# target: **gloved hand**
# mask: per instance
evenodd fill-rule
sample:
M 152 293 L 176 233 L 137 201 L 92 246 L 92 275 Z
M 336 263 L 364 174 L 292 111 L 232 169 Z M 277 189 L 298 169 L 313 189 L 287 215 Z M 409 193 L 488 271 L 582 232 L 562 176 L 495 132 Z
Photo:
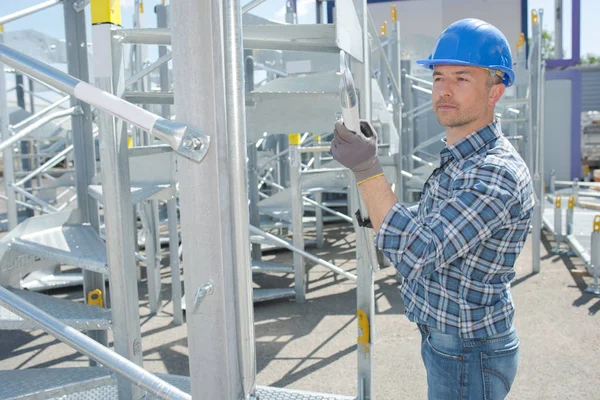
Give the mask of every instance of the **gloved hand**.
M 365 120 L 360 120 L 360 126 L 362 132 L 356 133 L 347 129 L 341 121 L 338 121 L 335 126 L 335 132 L 330 151 L 334 159 L 344 166 L 350 169 L 355 175 L 357 183 L 360 184 L 372 178 L 383 175 L 383 171 L 380 165 L 377 155 L 377 137 L 374 129 L 370 123 Z

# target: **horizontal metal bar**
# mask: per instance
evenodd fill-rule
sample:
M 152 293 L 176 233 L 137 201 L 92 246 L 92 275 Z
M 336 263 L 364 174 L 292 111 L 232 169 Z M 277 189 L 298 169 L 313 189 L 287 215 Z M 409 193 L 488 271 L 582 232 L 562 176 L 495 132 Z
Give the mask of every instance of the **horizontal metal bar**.
M 40 173 L 45 172 L 46 170 L 51 168 L 63 160 L 68 153 L 73 150 L 74 146 L 70 145 L 62 151 L 56 155 L 39 167 L 32 171 L 27 175 L 23 178 L 15 183 L 16 186 L 22 186 L 26 182 L 27 182 L 36 176 Z
M 172 59 L 172 55 L 170 51 L 165 54 L 153 63 L 136 74 L 129 78 L 125 82 L 125 87 L 129 87 L 144 77 L 160 67 Z M 165 88 L 161 88 L 161 90 L 165 90 Z
M 0 143 L 0 152 L 5 150 L 34 132 L 36 130 L 53 120 L 64 116 L 80 114 L 82 113 L 81 107 L 77 106 L 48 115 L 39 119 L 35 122 L 16 133 L 8 139 Z
M 412 76 L 408 74 L 404 74 L 406 78 L 415 82 L 425 84 L 431 86 L 433 86 L 433 82 L 429 81 L 419 78 Z
M 415 90 L 423 92 L 428 94 L 432 94 L 432 91 L 428 89 L 415 85 L 411 85 L 411 88 Z
M 75 329 L 64 324 L 55 318 L 4 288 L 0 286 L 0 303 L 9 310 L 22 318 L 32 322 L 42 330 L 114 372 L 141 388 L 162 399 L 172 399 L 191 400 L 191 396 L 177 388 L 155 376 L 146 370 Z
M 320 152 L 318 153 L 324 152 L 328 152 L 332 149 L 331 148 L 330 146 L 316 146 L 312 147 L 311 146 L 307 147 L 301 147 L 300 150 L 301 153 L 307 153 Z
M 583 187 L 595 187 L 600 188 L 600 182 L 583 182 L 577 181 L 577 185 Z M 568 186 L 572 186 L 574 182 L 572 181 L 560 181 L 558 180 L 554 182 L 555 185 Z
M 174 92 L 125 92 L 122 96 L 125 100 L 131 103 L 136 104 L 165 104 L 174 105 Z
M 146 28 L 142 29 L 118 29 L 114 30 L 113 36 L 122 43 L 137 44 L 160 45 L 171 45 L 171 30 L 168 28 Z
M 302 171 L 302 175 L 314 174 L 332 172 L 341 172 L 348 171 L 348 169 L 346 168 L 341 167 L 339 168 L 323 168 L 315 169 L 304 171 Z
M 502 98 L 495 104 L 504 106 L 509 105 L 526 105 L 529 103 L 529 99 L 518 99 Z
M 290 244 L 286 241 L 276 236 L 266 232 L 250 224 L 249 228 L 251 233 L 263 236 L 268 240 L 284 247 L 291 251 L 298 253 L 310 260 L 329 269 L 334 272 L 347 278 L 353 281 L 357 281 L 357 276 L 345 271 L 340 268 L 305 251 L 297 248 Z
M 62 0 L 50 0 L 39 4 L 13 13 L 0 18 L 0 26 L 35 13 L 51 7 L 58 4 L 62 3 Z
M 161 117 L 91 85 L 0 43 L 0 61 L 20 70 L 27 75 L 47 83 L 85 102 L 127 122 L 164 140 L 179 154 L 199 163 L 207 153 L 210 142 L 210 136 L 196 129 Z

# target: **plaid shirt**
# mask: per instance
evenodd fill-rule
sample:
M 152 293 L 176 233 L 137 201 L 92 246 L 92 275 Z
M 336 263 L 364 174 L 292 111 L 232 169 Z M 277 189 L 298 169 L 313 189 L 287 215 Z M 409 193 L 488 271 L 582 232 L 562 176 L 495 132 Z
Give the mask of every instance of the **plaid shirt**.
M 502 136 L 499 120 L 441 150 L 440 164 L 425 183 L 419 205 L 408 209 L 397 203 L 388 213 L 377 236 L 377 245 L 392 262 L 405 279 L 401 289 L 407 315 L 410 320 L 465 339 L 483 338 L 505 331 L 511 326 L 514 315 L 514 306 L 509 285 L 515 275 L 514 264 L 523 246 L 530 226 L 533 204 L 533 193 L 530 175 L 525 163 L 507 139 Z

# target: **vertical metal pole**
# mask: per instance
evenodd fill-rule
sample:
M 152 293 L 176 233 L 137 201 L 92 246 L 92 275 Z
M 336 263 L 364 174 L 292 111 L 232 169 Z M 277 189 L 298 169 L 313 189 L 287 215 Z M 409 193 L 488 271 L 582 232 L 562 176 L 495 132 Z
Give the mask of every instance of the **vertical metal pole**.
M 355 219 L 354 224 L 356 234 L 357 256 L 357 313 L 359 324 L 359 337 L 357 345 L 357 377 L 360 389 L 358 395 L 358 400 L 374 400 L 374 392 L 372 383 L 373 377 L 373 332 L 375 311 L 374 304 L 374 273 L 377 263 L 372 229 L 358 227 Z M 369 16 L 366 0 L 354 0 L 361 25 L 363 38 L 363 65 L 359 70 L 361 79 L 357 80 L 360 90 L 360 117 L 370 121 L 372 116 L 371 86 L 372 80 L 371 53 L 370 39 L 368 31 Z M 367 210 L 360 198 L 357 185 L 352 178 L 349 189 L 350 196 L 354 197 L 363 217 L 367 218 Z
M 555 27 L 554 31 L 555 39 L 555 50 L 554 59 L 563 59 L 563 0 L 555 0 Z
M 24 84 L 23 76 L 19 71 L 15 72 L 16 93 L 17 101 L 17 106 L 23 109 L 25 109 L 25 105 Z
M 316 242 L 317 248 L 323 248 L 324 243 L 323 230 L 324 225 L 323 216 L 323 210 L 319 207 L 315 207 L 316 229 Z M 318 169 L 321 165 L 322 152 L 315 152 L 314 155 L 314 167 Z M 315 195 L 315 201 L 320 205 L 322 205 L 322 201 L 323 195 L 321 191 L 318 191 Z M 321 142 L 321 137 L 317 136 L 315 140 L 315 145 L 319 145 Z
M 106 234 L 107 256 L 110 275 L 110 290 L 113 325 L 114 348 L 116 352 L 141 366 L 143 362 L 138 303 L 138 293 L 133 232 L 133 212 L 131 194 L 126 127 L 123 122 L 102 111 L 98 110 L 97 124 L 100 132 L 100 155 L 103 192 L 115 194 L 104 196 L 104 217 Z M 109 3 L 102 1 L 92 0 L 91 6 L 92 16 L 92 35 L 94 47 L 95 81 L 98 88 L 120 96 L 124 86 L 124 71 L 121 46 L 117 43 L 113 43 L 113 26 L 121 24 L 120 15 L 120 0 L 115 0 Z M 118 377 L 118 391 L 119 399 L 140 399 L 143 395 L 139 388 L 126 380 Z
M 28 85 L 30 93 L 29 94 L 30 110 L 31 114 L 35 114 L 35 110 L 34 93 L 34 83 L 33 79 L 29 77 L 28 80 Z
M 302 194 L 301 173 L 301 158 L 300 147 L 301 135 L 298 133 L 289 134 L 289 156 L 290 186 L 292 202 L 293 245 L 297 248 L 304 250 L 304 243 L 303 220 L 304 211 Z M 300 303 L 305 302 L 306 282 L 306 274 L 304 258 L 300 253 L 294 252 L 293 257 L 296 301 Z
M 180 0 L 172 3 L 172 45 L 174 72 L 175 113 L 179 121 L 192 125 L 211 136 L 211 146 L 204 160 L 199 165 L 187 159 L 179 158 L 178 176 L 179 180 L 182 242 L 187 263 L 199 263 L 185 268 L 188 340 L 192 397 L 212 399 L 246 399 L 254 390 L 255 367 L 249 250 L 247 192 L 244 180 L 245 156 L 244 98 L 242 89 L 240 5 L 238 1 L 226 0 Z M 202 287 L 210 289 L 210 294 L 195 301 L 195 295 Z
M 260 216 L 258 204 L 259 202 L 258 175 L 257 167 L 258 159 L 256 144 L 252 142 L 248 147 L 248 171 L 249 185 L 248 183 L 249 191 L 249 216 L 250 224 L 257 227 L 260 227 Z M 251 259 L 259 261 L 262 259 L 262 251 L 260 243 L 252 243 Z
M 556 174 L 555 170 L 552 170 L 550 176 L 550 182 L 549 191 L 550 193 L 554 193 L 556 189 L 555 186 L 556 178 Z
M 556 243 L 556 247 L 554 249 L 555 253 L 560 251 L 560 244 L 563 240 L 562 217 L 562 204 L 560 195 L 556 195 L 555 201 L 554 218 L 554 238 Z
M 170 264 L 173 308 L 173 321 L 175 325 L 181 325 L 183 322 L 182 299 L 181 276 L 180 272 L 179 255 L 178 253 L 179 241 L 177 211 L 176 197 L 167 201 L 167 211 L 169 239 Z
M 77 206 L 81 213 L 84 222 L 89 224 L 99 233 L 98 203 L 88 193 L 88 188 L 96 172 L 94 143 L 92 122 L 93 118 L 91 108 L 87 103 L 82 102 L 71 96 L 71 106 L 80 106 L 84 114 L 79 115 L 72 115 L 71 120 L 75 163 Z M 85 82 L 89 82 L 88 52 L 87 45 L 85 11 L 75 11 L 74 4 L 77 0 L 65 0 L 63 4 L 68 67 L 69 74 Z M 87 298 L 87 294 L 96 289 L 100 290 L 103 296 L 106 294 L 104 274 L 83 270 L 83 285 L 84 297 Z M 88 335 L 104 345 L 108 344 L 107 331 L 88 331 Z
M 249 194 L 249 216 L 250 224 L 260 228 L 259 198 L 258 177 L 258 151 L 256 143 L 250 143 L 248 146 L 248 160 L 247 162 Z M 251 50 L 244 50 L 244 74 L 245 94 L 247 95 L 254 90 L 254 63 Z M 251 258 L 258 261 L 262 260 L 262 251 L 260 243 L 252 243 Z
M 165 5 L 157 5 L 155 8 L 155 12 L 157 16 L 157 28 L 169 28 L 169 7 Z M 169 76 L 168 71 L 168 62 L 159 67 L 160 81 L 160 88 L 162 92 L 168 92 L 170 88 Z M 161 106 L 161 115 L 165 118 L 169 118 L 171 114 L 171 106 L 165 104 Z M 158 51 L 159 58 L 167 54 L 167 46 L 159 46 Z
M 160 298 L 161 293 L 160 265 L 157 259 L 159 235 L 157 220 L 158 218 L 157 205 L 154 200 L 147 200 L 142 202 L 142 212 L 145 216 L 145 247 L 146 255 L 147 277 L 148 294 L 149 306 L 151 314 L 156 314 L 160 312 L 162 303 Z
M 575 201 L 575 197 L 574 196 L 570 196 L 568 200 L 568 206 L 566 216 L 566 235 L 569 236 L 573 234 L 574 214 Z
M 405 134 L 403 130 L 403 120 L 402 116 L 403 104 L 403 99 L 396 94 L 394 94 L 395 103 L 393 108 L 394 112 L 394 121 L 399 136 L 398 141 L 398 153 L 394 155 L 396 166 L 396 194 L 399 201 L 401 202 L 405 201 L 404 184 L 404 177 L 401 172 L 405 168 L 404 164 Z M 392 18 L 393 22 L 392 29 L 392 37 L 394 41 L 391 47 L 392 59 L 392 66 L 395 79 L 399 86 L 400 92 L 402 94 L 404 83 L 402 77 L 401 54 L 401 46 L 400 23 L 397 19 L 396 8 L 392 5 Z
M 532 183 L 534 187 L 534 194 L 535 200 L 532 219 L 532 269 L 534 274 L 540 272 L 541 260 L 541 240 L 542 216 L 544 200 L 541 196 L 540 162 L 539 152 L 541 144 L 539 126 L 539 109 L 538 105 L 540 100 L 539 87 L 541 59 L 541 25 L 538 13 L 534 10 L 532 16 L 532 31 L 536 41 L 536 46 L 533 47 L 531 57 L 530 74 L 531 78 L 530 93 L 532 120 L 530 124 L 532 129 L 531 135 L 532 171 Z
M 30 159 L 25 157 L 31 153 L 30 139 L 20 140 L 19 145 L 21 158 L 20 159 L 21 171 L 31 171 L 31 164 Z M 20 72 L 16 72 L 15 75 L 16 85 L 16 89 L 17 105 L 24 110 L 26 110 L 25 99 L 25 91 L 24 76 Z M 24 209 L 26 210 L 22 210 L 22 215 L 29 217 L 33 216 L 33 210 L 28 208 Z M 33 182 L 29 181 L 24 184 L 24 188 L 28 189 L 32 187 L 32 183 Z
M 572 188 L 572 195 L 574 198 L 574 200 L 575 204 L 579 204 L 579 183 L 578 179 L 574 179 L 573 181 Z
M 600 278 L 600 215 L 596 215 L 594 219 L 593 228 L 591 235 L 591 244 L 590 265 L 587 266 L 588 271 L 592 276 L 594 280 L 592 284 L 587 287 L 586 292 L 590 292 L 600 296 L 599 276 Z
M 9 231 L 17 227 L 18 221 L 16 199 L 16 195 L 14 190 L 9 186 L 15 182 L 14 161 L 14 148 L 11 146 L 3 151 L 3 174 L 5 191 L 7 198 L 7 207 L 8 229 Z M 6 77 L 4 69 L 4 64 L 0 62 L 0 128 L 3 142 L 11 137 L 11 133 L 9 129 L 9 122 L 6 85 Z M 4 29 L 3 25 L 0 25 L 0 43 L 3 43 Z

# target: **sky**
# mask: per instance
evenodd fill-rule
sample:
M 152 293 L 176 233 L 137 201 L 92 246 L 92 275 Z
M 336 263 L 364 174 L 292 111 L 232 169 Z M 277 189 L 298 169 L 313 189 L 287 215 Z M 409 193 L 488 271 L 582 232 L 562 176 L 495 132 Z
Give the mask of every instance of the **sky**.
M 64 30 L 62 22 L 63 16 L 62 6 L 58 5 L 51 8 L 5 25 L 5 31 L 12 31 L 24 29 L 35 29 L 47 34 L 61 39 L 64 38 Z M 600 32 L 595 25 L 600 21 L 600 0 L 581 0 L 581 56 L 590 53 L 600 55 Z M 274 20 L 285 21 L 285 0 L 268 0 L 251 11 L 257 15 Z M 543 26 L 547 31 L 554 32 L 554 0 L 529 0 L 529 9 L 544 9 Z M 563 0 L 564 15 L 563 34 L 565 54 L 567 58 L 571 56 L 571 10 L 572 0 Z M 4 16 L 43 2 L 43 0 L 22 0 L 16 1 L 0 0 L 0 16 Z M 315 23 L 315 0 L 297 0 L 298 19 L 299 23 Z M 156 27 L 156 21 L 153 9 L 155 5 L 162 4 L 162 0 L 144 0 L 145 22 L 144 27 Z M 133 24 L 133 16 L 134 0 L 121 0 L 122 12 L 122 23 L 125 28 L 131 28 Z M 89 20 L 89 6 L 85 9 Z M 243 5 L 251 0 L 242 0 Z M 92 39 L 88 31 L 88 42 Z

